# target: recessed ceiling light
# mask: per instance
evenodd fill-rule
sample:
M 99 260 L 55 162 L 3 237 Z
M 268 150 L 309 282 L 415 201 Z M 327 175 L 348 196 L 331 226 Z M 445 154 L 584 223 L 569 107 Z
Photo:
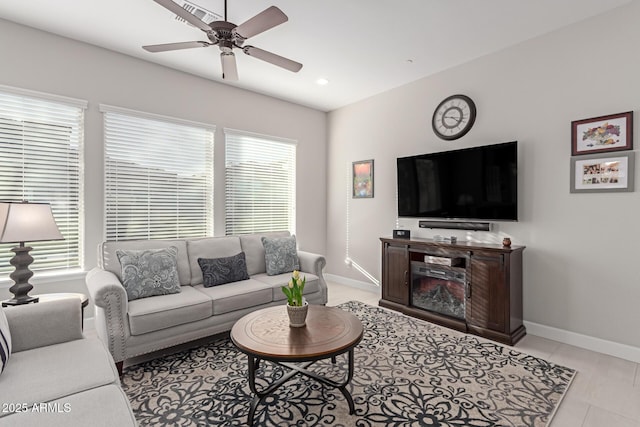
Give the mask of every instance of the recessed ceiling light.
M 316 83 L 319 85 L 327 85 L 329 82 L 329 80 L 325 78 L 320 78 L 316 80 Z

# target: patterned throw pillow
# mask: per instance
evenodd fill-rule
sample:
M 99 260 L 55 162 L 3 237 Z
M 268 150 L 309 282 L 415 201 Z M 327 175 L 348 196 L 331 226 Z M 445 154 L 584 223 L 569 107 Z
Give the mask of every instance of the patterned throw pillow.
M 290 272 L 294 270 L 299 270 L 299 260 L 297 255 L 297 251 L 295 235 L 288 237 L 276 237 L 272 238 L 266 237 L 262 237 L 262 242 L 265 249 L 265 253 L 266 271 L 269 276 Z
M 11 354 L 11 337 L 9 327 L 6 316 L 3 309 L 0 306 L 0 374 L 4 370 Z
M 172 294 L 181 292 L 177 268 L 177 248 L 172 246 L 168 248 L 151 250 L 117 250 L 116 252 L 122 268 L 122 281 L 129 301 L 152 296 Z
M 204 287 L 211 287 L 233 282 L 249 279 L 247 268 L 245 253 L 241 252 L 233 256 L 213 259 L 199 258 L 197 260 L 203 274 L 203 283 Z

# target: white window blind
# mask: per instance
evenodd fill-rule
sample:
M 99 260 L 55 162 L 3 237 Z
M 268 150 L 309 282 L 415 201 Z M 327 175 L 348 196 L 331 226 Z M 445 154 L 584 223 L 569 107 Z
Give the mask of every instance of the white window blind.
M 287 230 L 295 234 L 296 178 L 296 143 L 293 141 L 248 133 L 225 128 L 225 211 L 226 215 L 225 226 L 226 235 Z
M 136 112 L 130 113 L 116 107 L 100 106 L 104 114 L 105 150 L 105 223 L 107 240 L 156 239 L 201 237 L 213 235 L 213 148 L 215 127 L 208 125 L 200 124 Z
M 65 240 L 28 243 L 35 249 L 31 253 L 35 260 L 29 268 L 34 271 L 75 269 L 81 267 L 81 229 L 82 199 L 81 195 L 84 110 L 87 102 L 4 87 L 0 88 L 0 201 L 22 201 L 50 203 L 56 222 Z M 9 250 L 16 244 L 1 244 L 0 249 L 0 275 L 8 274 L 15 269 L 8 262 L 15 255 Z M 60 98 L 71 102 L 60 102 L 53 100 Z

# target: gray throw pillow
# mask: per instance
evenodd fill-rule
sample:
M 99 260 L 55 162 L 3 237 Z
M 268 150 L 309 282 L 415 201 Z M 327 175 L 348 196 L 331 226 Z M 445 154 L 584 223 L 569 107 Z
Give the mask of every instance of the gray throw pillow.
M 213 259 L 198 258 L 198 263 L 202 271 L 203 277 L 203 283 L 204 287 L 211 287 L 233 282 L 249 279 L 247 268 L 245 253 L 241 252 L 233 256 Z
M 136 250 L 117 250 L 116 252 L 122 268 L 122 281 L 129 301 L 152 296 L 172 294 L 181 292 L 177 269 L 177 248 L 173 246 L 164 249 Z
M 11 342 L 11 337 L 8 322 L 4 311 L 0 306 L 0 374 L 6 366 L 10 356 L 12 347 Z
M 262 237 L 262 242 L 265 249 L 265 253 L 266 271 L 269 276 L 290 272 L 294 270 L 299 270 L 299 260 L 297 255 L 297 251 L 295 235 L 288 237 Z

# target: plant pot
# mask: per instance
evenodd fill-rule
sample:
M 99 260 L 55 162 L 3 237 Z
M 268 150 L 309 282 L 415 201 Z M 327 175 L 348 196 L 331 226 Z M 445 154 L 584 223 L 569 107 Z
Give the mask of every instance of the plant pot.
M 287 311 L 289 318 L 289 323 L 290 327 L 304 327 L 306 324 L 306 319 L 309 305 L 305 300 L 302 306 L 291 306 L 287 303 Z

